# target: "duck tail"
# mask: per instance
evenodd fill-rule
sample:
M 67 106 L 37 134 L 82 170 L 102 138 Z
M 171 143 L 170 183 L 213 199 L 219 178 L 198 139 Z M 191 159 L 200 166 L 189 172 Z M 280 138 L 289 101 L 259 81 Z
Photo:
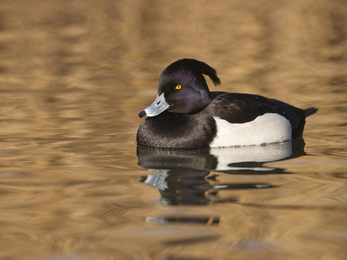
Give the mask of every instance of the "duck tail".
M 307 117 L 317 112 L 318 110 L 318 108 L 312 107 L 305 109 L 304 110 L 305 117 Z

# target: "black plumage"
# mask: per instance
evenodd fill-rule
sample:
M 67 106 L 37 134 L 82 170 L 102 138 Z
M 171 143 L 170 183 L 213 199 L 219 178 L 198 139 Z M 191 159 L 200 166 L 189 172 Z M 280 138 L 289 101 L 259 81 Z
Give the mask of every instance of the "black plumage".
M 139 116 L 141 117 L 145 115 L 149 116 L 140 126 L 137 135 L 137 141 L 140 145 L 163 148 L 208 148 L 217 134 L 217 128 L 214 116 L 232 123 L 240 124 L 249 122 L 254 120 L 258 117 L 267 113 L 273 113 L 281 115 L 289 121 L 292 129 L 292 139 L 302 136 L 306 117 L 313 114 L 318 110 L 315 108 L 301 109 L 280 101 L 268 98 L 259 95 L 219 92 L 210 92 L 203 74 L 208 76 L 212 80 L 215 85 L 219 85 L 220 81 L 217 75 L 216 70 L 205 63 L 192 59 L 183 59 L 175 62 L 168 66 L 161 74 L 159 80 L 158 97 L 154 103 L 148 108 L 140 112 Z M 166 106 L 160 111 L 152 112 L 158 106 L 164 105 L 161 102 L 167 102 Z M 268 133 L 271 134 L 271 128 Z

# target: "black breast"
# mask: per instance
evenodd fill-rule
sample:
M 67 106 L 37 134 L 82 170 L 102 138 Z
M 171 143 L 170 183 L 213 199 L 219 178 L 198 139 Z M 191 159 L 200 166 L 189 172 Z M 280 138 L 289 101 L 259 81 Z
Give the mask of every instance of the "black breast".
M 213 117 L 207 114 L 203 114 L 199 113 L 191 115 L 180 114 L 176 114 L 168 112 L 165 112 L 153 118 L 146 118 L 139 127 L 137 134 L 137 143 L 141 145 L 160 148 L 209 148 L 209 146 L 216 134 L 216 125 Z

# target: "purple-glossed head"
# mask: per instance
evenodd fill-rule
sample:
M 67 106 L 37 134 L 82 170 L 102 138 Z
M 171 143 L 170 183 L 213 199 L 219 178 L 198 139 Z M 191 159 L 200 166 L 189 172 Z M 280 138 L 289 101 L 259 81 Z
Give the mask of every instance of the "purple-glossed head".
M 220 81 L 214 69 L 205 63 L 192 59 L 182 59 L 173 63 L 163 70 L 159 78 L 158 95 L 155 101 L 146 109 L 140 112 L 139 117 L 147 116 L 150 117 L 156 116 L 166 110 L 173 113 L 188 114 L 197 113 L 206 107 L 210 102 L 210 92 L 203 74 L 209 76 L 215 85 L 219 85 Z

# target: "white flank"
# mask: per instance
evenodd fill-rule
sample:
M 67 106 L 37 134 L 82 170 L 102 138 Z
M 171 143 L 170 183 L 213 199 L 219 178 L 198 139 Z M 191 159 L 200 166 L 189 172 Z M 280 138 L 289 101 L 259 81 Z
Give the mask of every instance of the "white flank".
M 278 114 L 274 113 L 267 113 L 263 115 L 258 117 L 254 120 L 246 123 L 231 123 L 218 117 L 214 117 L 217 127 L 217 135 L 209 147 L 223 147 L 238 146 L 257 145 L 273 143 L 286 141 L 291 139 L 291 126 L 288 120 L 282 116 Z

